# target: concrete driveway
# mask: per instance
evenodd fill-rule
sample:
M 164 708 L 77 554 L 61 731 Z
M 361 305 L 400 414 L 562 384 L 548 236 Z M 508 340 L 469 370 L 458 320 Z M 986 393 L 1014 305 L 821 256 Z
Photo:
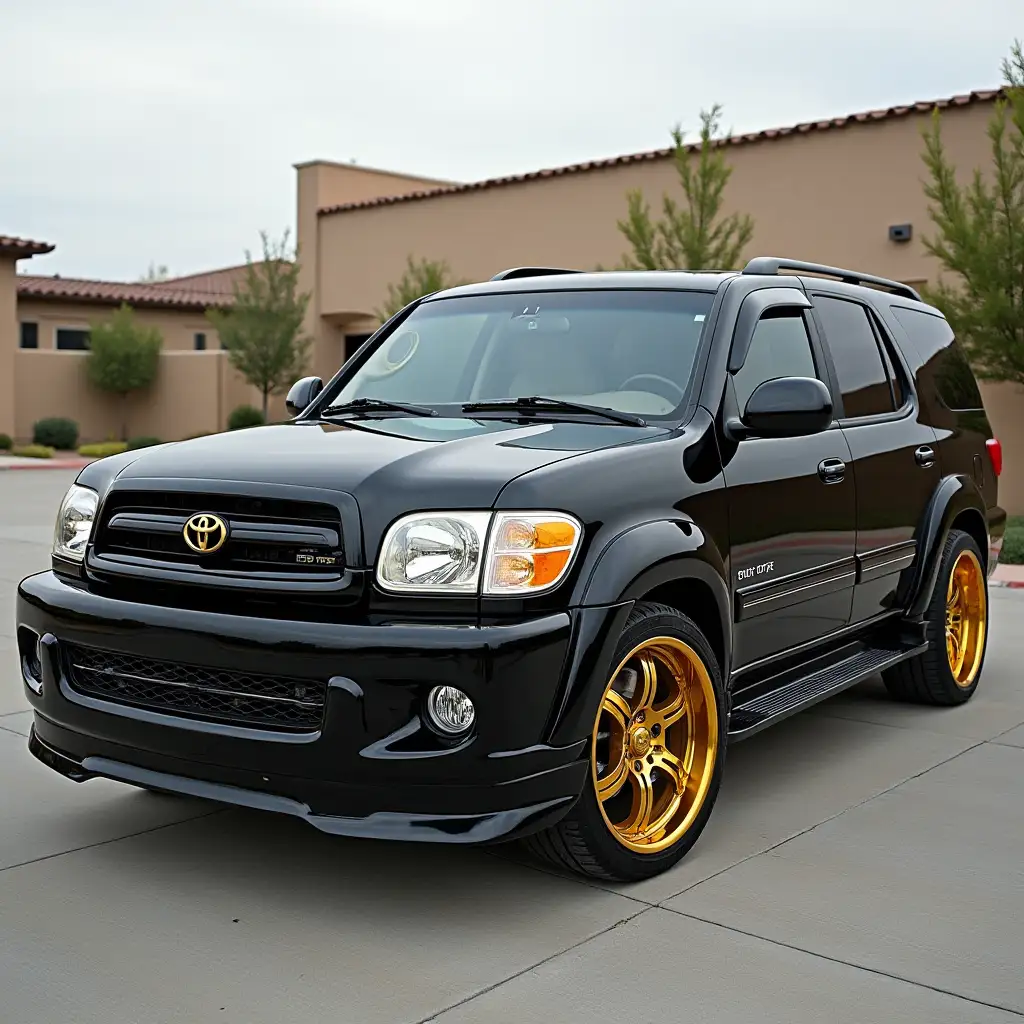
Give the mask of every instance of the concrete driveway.
M 285 818 L 146 793 L 101 780 L 76 786 L 35 763 L 24 746 L 30 722 L 14 662 L 13 592 L 19 577 L 47 566 L 52 517 L 72 473 L 0 473 L 0 719 L 0 1020 L 27 1024 L 153 1022 L 568 1022 L 726 1021 L 749 1022 L 1021 1022 L 1024 1002 L 1024 591 L 992 590 L 992 645 L 981 689 L 967 707 L 946 711 L 895 706 L 873 682 L 733 748 L 719 802 L 706 833 L 683 864 L 658 879 L 632 886 L 598 885 L 540 870 L 506 848 L 481 851 L 337 839 Z

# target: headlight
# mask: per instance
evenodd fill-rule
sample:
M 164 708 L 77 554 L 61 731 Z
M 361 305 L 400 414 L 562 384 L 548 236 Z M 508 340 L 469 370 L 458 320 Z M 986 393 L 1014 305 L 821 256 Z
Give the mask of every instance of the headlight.
M 413 514 L 397 521 L 389 530 L 383 541 L 376 579 L 383 588 L 396 591 L 458 593 L 477 593 L 484 543 L 491 514 L 478 512 L 438 512 Z
M 524 513 L 496 513 L 489 547 L 483 593 L 492 595 L 537 593 L 555 587 L 566 574 L 582 535 L 581 523 L 571 517 L 554 512 Z
M 553 588 L 565 577 L 583 532 L 578 520 L 560 513 L 546 512 L 487 513 L 483 512 L 437 512 L 412 514 L 395 522 L 383 540 L 377 571 L 377 583 L 386 590 L 419 593 L 485 594 L 494 596 L 535 593 Z M 488 532 L 491 538 L 484 555 Z
M 79 562 L 83 560 L 87 544 L 91 535 L 95 515 L 98 503 L 98 494 L 91 489 L 75 484 L 69 489 L 60 506 L 54 533 L 53 554 L 60 557 Z

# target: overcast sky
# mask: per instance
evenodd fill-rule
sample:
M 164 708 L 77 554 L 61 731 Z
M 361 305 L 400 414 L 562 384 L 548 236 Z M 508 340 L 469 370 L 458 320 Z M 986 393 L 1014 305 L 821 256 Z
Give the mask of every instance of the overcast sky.
M 294 163 L 320 157 L 462 181 L 484 178 L 663 146 L 674 122 L 695 129 L 701 107 L 723 103 L 727 128 L 755 130 L 995 86 L 1014 35 L 1024 36 L 1021 0 L 807 0 L 769 5 L 760 0 L 706 3 L 683 0 L 185 0 L 157 3 L 135 0 L 0 0 L 0 231 L 56 242 L 56 253 L 19 264 L 23 272 L 133 280 L 155 262 L 180 275 L 243 261 L 264 228 L 276 236 L 294 225 Z

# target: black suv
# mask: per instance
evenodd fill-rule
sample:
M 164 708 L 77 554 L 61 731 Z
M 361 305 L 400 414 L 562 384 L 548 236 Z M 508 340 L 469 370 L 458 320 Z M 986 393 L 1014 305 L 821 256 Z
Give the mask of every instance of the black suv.
M 306 377 L 288 395 L 292 421 L 106 457 L 84 469 L 59 509 L 51 569 L 21 582 L 17 610 L 21 673 L 35 713 L 29 748 L 42 762 L 76 782 L 96 777 L 296 815 L 328 833 L 479 844 L 519 838 L 555 863 L 606 879 L 639 879 L 667 869 L 693 845 L 713 811 L 728 745 L 880 672 L 894 698 L 948 706 L 968 701 L 979 682 L 987 639 L 987 579 L 997 560 L 1006 515 L 996 504 L 1001 459 L 974 378 L 944 317 L 908 286 L 843 269 L 758 257 L 740 273 L 588 273 L 525 267 L 416 301 L 385 323 L 327 384 Z

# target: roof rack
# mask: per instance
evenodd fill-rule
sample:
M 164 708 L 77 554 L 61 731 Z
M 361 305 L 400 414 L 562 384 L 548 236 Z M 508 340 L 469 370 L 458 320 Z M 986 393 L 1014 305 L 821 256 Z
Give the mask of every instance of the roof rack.
M 491 281 L 499 281 L 531 277 L 567 274 L 581 273 L 582 271 L 558 268 L 532 267 L 518 267 L 504 270 L 493 276 Z
M 781 269 L 817 274 L 835 278 L 849 284 L 860 285 L 872 285 L 892 292 L 897 295 L 917 301 L 922 301 L 921 295 L 912 287 L 897 281 L 845 269 L 809 262 L 773 257 L 755 257 L 748 262 L 741 273 L 749 275 L 777 275 Z

